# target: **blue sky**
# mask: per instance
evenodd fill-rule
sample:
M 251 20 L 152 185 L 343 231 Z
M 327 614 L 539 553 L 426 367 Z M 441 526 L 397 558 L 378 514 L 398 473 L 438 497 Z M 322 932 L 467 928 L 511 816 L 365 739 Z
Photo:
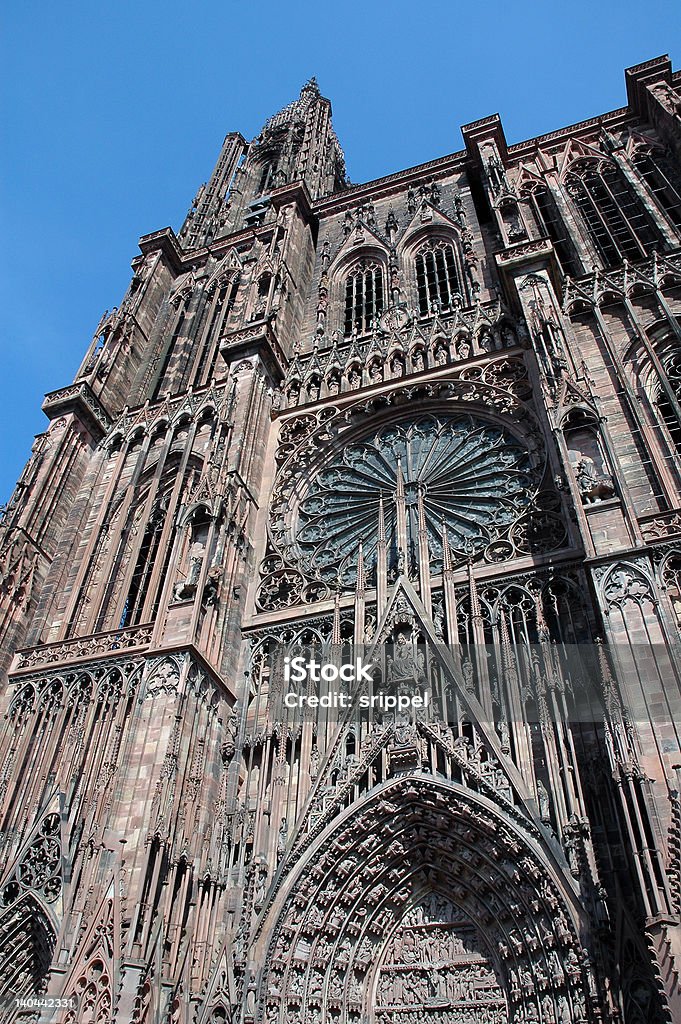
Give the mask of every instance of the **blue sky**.
M 49 4 L 25 0 L 6 11 L 2 35 L 0 113 L 3 129 L 0 186 L 3 230 L 0 275 L 3 357 L 0 378 L 0 502 L 8 499 L 34 438 L 48 423 L 39 409 L 44 393 L 70 382 L 102 312 L 120 302 L 140 235 L 171 224 L 177 230 L 198 185 L 208 178 L 225 132 L 235 129 L 252 138 L 268 116 L 293 98 L 313 73 L 333 105 L 334 121 L 353 181 L 368 180 L 462 148 L 459 125 L 498 111 L 510 143 L 625 105 L 624 68 L 666 52 L 681 68 L 681 6 L 677 0 L 555 3 L 523 0 L 367 3 L 234 2 L 157 0 Z

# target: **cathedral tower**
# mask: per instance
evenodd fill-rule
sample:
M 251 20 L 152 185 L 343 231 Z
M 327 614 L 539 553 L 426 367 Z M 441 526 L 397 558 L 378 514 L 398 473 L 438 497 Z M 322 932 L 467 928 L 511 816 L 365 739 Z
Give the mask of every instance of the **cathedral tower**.
M 7 1019 L 77 1024 L 557 1024 L 672 1022 L 681 1019 L 681 745 L 681 468 L 681 77 L 663 56 L 626 71 L 627 107 L 510 147 L 497 114 L 462 128 L 466 149 L 366 184 L 350 184 L 326 100 L 313 80 L 249 142 L 230 133 L 178 236 L 169 228 L 143 236 L 121 306 L 103 315 L 75 380 L 44 399 L 49 428 L 40 435 L 0 524 L 2 716 L 0 723 L 0 1002 Z M 312 654 L 337 669 L 360 656 L 373 666 L 374 694 L 410 698 L 406 708 L 350 707 L 288 706 L 281 658 Z

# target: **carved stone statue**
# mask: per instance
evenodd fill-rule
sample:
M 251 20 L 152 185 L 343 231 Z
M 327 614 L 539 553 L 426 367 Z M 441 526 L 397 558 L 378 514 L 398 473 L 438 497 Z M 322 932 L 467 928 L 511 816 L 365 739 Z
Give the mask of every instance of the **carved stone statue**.
M 279 861 L 285 855 L 288 838 L 288 826 L 286 817 L 283 817 L 280 825 L 277 844 L 277 857 Z
M 538 778 L 537 783 L 537 792 L 541 822 L 546 822 L 550 821 L 550 801 L 548 792 L 542 780 Z
M 398 633 L 394 650 L 394 656 L 388 658 L 388 681 L 394 683 L 412 682 L 416 683 L 425 681 L 425 659 L 423 653 L 419 651 L 415 652 L 414 647 L 409 641 L 405 633 Z

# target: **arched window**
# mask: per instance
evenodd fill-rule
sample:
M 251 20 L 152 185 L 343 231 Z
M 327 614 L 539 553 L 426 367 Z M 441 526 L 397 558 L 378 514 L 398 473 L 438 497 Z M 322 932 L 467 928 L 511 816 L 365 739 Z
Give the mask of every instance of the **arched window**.
M 553 244 L 555 253 L 563 273 L 574 277 L 579 275 L 581 271 L 575 256 L 574 247 L 565 223 L 559 212 L 552 194 L 547 186 L 538 184 L 523 196 L 530 206 L 539 232 L 543 236 L 550 239 Z
M 681 351 L 678 347 L 669 352 L 663 362 L 663 367 L 668 387 L 663 386 L 664 382 L 660 381 L 655 398 L 657 408 L 661 419 L 668 431 L 677 450 L 681 455 L 681 423 L 672 403 L 671 391 L 676 400 L 677 404 L 681 404 Z
M 677 626 L 681 627 L 681 555 L 678 553 L 672 553 L 664 564 L 662 572 L 662 579 L 664 586 L 664 591 L 671 602 L 675 617 Z
M 122 629 L 140 622 L 146 598 L 149 591 L 152 575 L 156 562 L 167 510 L 165 502 L 161 501 L 154 507 L 148 521 L 139 550 L 135 568 L 130 583 L 118 628 Z
M 451 242 L 443 240 L 438 242 L 429 242 L 418 251 L 415 262 L 419 309 L 422 316 L 429 315 L 434 309 L 449 310 L 454 306 L 454 296 L 463 296 L 463 289 L 458 267 L 457 255 Z
M 369 333 L 373 320 L 384 310 L 384 290 L 383 267 L 376 261 L 362 261 L 351 270 L 346 279 L 345 286 L 345 311 L 344 332 L 347 337 L 355 331 L 361 335 Z
M 608 162 L 582 161 L 573 167 L 566 178 L 566 187 L 583 218 L 593 242 L 606 266 L 620 265 L 624 259 L 636 261 L 650 255 L 650 249 L 661 241 L 641 201 L 615 164 Z
M 234 306 L 239 285 L 239 274 L 226 274 L 218 282 L 213 284 L 208 294 L 215 297 L 208 328 L 203 336 L 203 342 L 200 357 L 194 375 L 195 386 L 199 386 L 210 381 L 214 373 L 219 354 L 219 342 L 226 320 Z
M 677 170 L 665 154 L 641 150 L 634 159 L 635 166 L 649 187 L 660 208 L 666 213 L 669 219 L 676 228 L 681 227 L 681 181 Z
M 654 419 L 657 423 L 672 450 L 681 455 L 681 418 L 679 414 L 681 403 L 681 342 L 666 329 L 662 330 L 652 342 L 662 373 L 657 372 L 652 362 L 646 358 L 639 377 Z
M 262 195 L 269 191 L 274 186 L 274 182 L 278 169 L 276 159 L 273 158 L 265 161 L 261 166 L 259 179 L 256 194 L 258 196 Z

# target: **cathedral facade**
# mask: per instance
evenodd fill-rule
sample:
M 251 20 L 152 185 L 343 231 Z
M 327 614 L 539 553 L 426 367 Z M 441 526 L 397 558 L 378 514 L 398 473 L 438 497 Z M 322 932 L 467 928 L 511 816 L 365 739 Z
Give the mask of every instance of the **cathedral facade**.
M 0 524 L 2 715 L 0 722 L 0 1001 L 4 1020 L 92 1024 L 638 1024 L 681 1021 L 681 659 L 681 77 L 664 56 L 626 70 L 627 106 L 529 141 L 508 146 L 497 114 L 463 127 L 464 150 L 365 184 L 349 183 L 329 104 L 313 80 L 249 142 L 231 133 L 177 236 L 170 227 L 142 237 L 122 304 L 104 315 L 73 383 L 45 396 L 49 428 L 39 437 Z M 360 650 L 389 690 L 413 698 L 408 708 L 289 706 L 280 660 L 312 653 L 338 668 Z

